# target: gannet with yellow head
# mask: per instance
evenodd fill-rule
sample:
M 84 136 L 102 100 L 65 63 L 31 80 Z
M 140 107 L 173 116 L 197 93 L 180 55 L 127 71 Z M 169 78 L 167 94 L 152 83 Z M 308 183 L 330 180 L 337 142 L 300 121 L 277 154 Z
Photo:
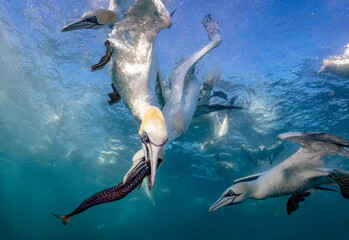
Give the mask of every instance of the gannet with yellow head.
M 202 82 L 197 79 L 195 73 L 193 70 L 198 61 L 209 52 L 220 45 L 221 41 L 220 32 L 217 23 L 208 15 L 206 15 L 203 24 L 209 36 L 210 42 L 200 50 L 190 56 L 184 60 L 180 62 L 172 72 L 169 78 L 171 82 L 171 91 L 162 112 L 168 131 L 168 137 L 167 142 L 163 142 L 167 144 L 186 133 L 196 110 L 201 86 Z M 134 156 L 133 161 L 133 165 L 124 178 L 124 182 L 126 182 L 131 173 L 138 169 L 139 165 L 144 164 L 143 156 L 145 151 L 138 151 Z M 159 153 L 159 158 L 162 158 L 163 150 Z M 157 144 L 161 143 L 161 140 L 155 143 Z M 153 114 L 149 114 L 151 119 Z M 148 113 L 144 116 L 148 117 Z M 143 119 L 142 125 L 145 120 Z M 140 129 L 140 134 L 142 133 Z
M 156 80 L 160 74 L 159 64 L 156 55 L 153 50 L 153 46 L 156 36 L 162 29 L 170 27 L 172 23 L 168 12 L 160 0 L 138 0 L 135 4 L 131 6 L 123 21 L 115 23 L 113 30 L 108 39 L 111 45 L 113 52 L 112 58 L 109 64 L 110 74 L 113 82 L 125 104 L 130 110 L 137 121 L 142 122 L 139 131 L 145 156 L 145 160 L 150 162 L 151 168 L 151 174 L 149 184 L 149 189 L 153 186 L 155 179 L 157 163 L 159 154 L 168 138 L 168 134 L 164 116 L 161 111 L 157 106 L 157 101 L 155 88 Z
M 162 147 L 167 140 L 168 134 L 165 121 L 161 111 L 157 106 L 156 81 L 161 75 L 158 60 L 153 50 L 153 46 L 156 36 L 162 29 L 170 27 L 172 23 L 169 14 L 163 4 L 160 0 L 150 0 L 120 1 L 111 1 L 108 10 L 98 9 L 85 13 L 80 20 L 64 27 L 62 31 L 68 31 L 85 28 L 100 28 L 100 27 L 113 24 L 113 31 L 110 33 L 107 41 L 111 48 L 109 67 L 110 73 L 113 83 L 125 104 L 130 110 L 137 121 L 142 122 L 139 131 L 146 161 L 150 161 L 151 168 L 150 189 L 154 183 L 158 156 L 161 151 Z M 125 18 L 121 21 L 118 21 L 119 14 Z M 124 10 L 130 6 L 127 12 Z

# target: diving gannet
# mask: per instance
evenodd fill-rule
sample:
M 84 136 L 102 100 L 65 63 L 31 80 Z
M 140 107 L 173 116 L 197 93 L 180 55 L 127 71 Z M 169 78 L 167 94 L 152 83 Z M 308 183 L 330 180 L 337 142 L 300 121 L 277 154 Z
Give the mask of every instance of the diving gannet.
M 216 141 L 225 136 L 228 131 L 229 116 L 231 112 L 230 109 L 243 109 L 240 107 L 233 106 L 237 96 L 234 96 L 229 103 L 227 94 L 221 91 L 213 91 L 216 84 L 222 79 L 221 74 L 216 67 L 212 69 L 210 73 L 205 77 L 204 84 L 201 86 L 199 99 L 192 123 L 193 124 L 200 122 L 207 122 L 209 125 L 209 127 L 212 137 L 211 141 Z M 228 105 L 210 104 L 210 100 L 217 97 L 224 100 L 230 104 Z M 221 110 L 228 110 L 222 122 L 219 119 L 217 111 Z
M 247 158 L 256 166 L 268 160 L 271 165 L 279 153 L 283 150 L 283 146 L 281 142 L 279 142 L 269 148 L 266 148 L 266 147 L 262 145 L 257 149 L 253 149 L 249 148 L 244 144 L 242 146 L 241 150 L 244 155 Z
M 164 117 L 161 111 L 157 106 L 156 83 L 161 77 L 158 60 L 153 48 L 154 41 L 157 35 L 162 29 L 170 27 L 172 23 L 168 12 L 160 0 L 137 0 L 135 4 L 131 5 L 127 13 L 123 14 L 124 19 L 118 22 L 114 21 L 113 30 L 110 34 L 105 44 L 107 49 L 107 53 L 98 64 L 92 68 L 98 69 L 102 67 L 109 61 L 109 70 L 115 89 L 113 88 L 115 95 L 119 94 L 125 104 L 132 113 L 135 119 L 141 123 L 139 131 L 146 160 L 150 161 L 152 172 L 151 170 L 150 189 L 154 182 L 158 156 L 164 144 L 167 140 L 168 134 Z M 90 16 L 85 13 L 79 23 L 73 23 L 62 29 L 65 31 L 79 29 L 83 26 L 81 22 L 91 22 Z M 101 22 L 97 21 L 98 24 L 87 28 L 95 28 L 100 27 Z M 111 9 L 117 8 L 113 4 L 109 4 Z M 110 105 L 115 102 L 113 97 L 111 97 Z M 113 12 L 112 10 L 105 10 L 106 11 Z
M 309 196 L 311 191 L 316 189 L 325 190 L 332 190 L 321 186 L 324 185 L 331 185 L 336 184 L 340 189 L 343 197 L 349 198 L 349 172 L 343 170 L 328 168 L 323 168 L 324 163 L 320 159 L 329 154 L 331 155 L 338 154 L 349 158 L 349 141 L 331 134 L 318 132 L 312 133 L 291 132 L 278 135 L 278 139 L 298 142 L 301 146 L 299 150 L 283 162 L 268 171 L 235 180 L 233 185 L 227 189 L 217 201 L 210 207 L 209 211 L 212 212 L 222 207 L 240 203 L 247 199 L 256 199 L 258 200 L 288 195 L 292 195 L 288 202 L 287 207 L 288 214 L 297 209 L 299 201 L 303 201 L 305 197 Z
M 334 75 L 345 76 L 349 76 L 349 44 L 347 44 L 344 49 L 345 49 L 344 53 L 342 56 L 336 57 L 330 57 L 329 59 L 323 60 L 323 65 L 319 72 L 317 73 L 324 73 L 328 72 L 334 74 Z
M 171 73 L 169 77 L 171 85 L 171 91 L 162 111 L 164 116 L 168 132 L 168 139 L 166 143 L 167 144 L 186 133 L 196 110 L 201 86 L 202 82 L 197 79 L 194 70 L 196 64 L 202 57 L 215 48 L 219 46 L 222 41 L 220 36 L 220 32 L 217 23 L 212 19 L 210 15 L 206 15 L 202 23 L 208 33 L 210 41 L 205 47 L 180 62 Z M 133 159 L 133 165 L 125 176 L 124 181 L 125 183 L 131 173 L 140 166 L 144 164 L 142 156 L 143 156 L 144 152 L 138 150 Z M 164 152 L 163 150 L 159 157 L 161 158 Z
M 125 104 L 129 109 L 133 115 L 141 124 L 139 131 L 145 156 L 146 161 L 150 161 L 151 169 L 151 175 L 149 183 L 149 189 L 154 184 L 156 172 L 157 161 L 159 154 L 168 138 L 168 134 L 164 116 L 161 111 L 157 106 L 156 91 L 156 81 L 159 77 L 160 71 L 157 57 L 153 50 L 154 41 L 157 35 L 162 29 L 170 27 L 172 23 L 169 14 L 160 0 L 138 0 L 135 4 L 131 6 L 124 20 L 115 24 L 112 32 L 109 36 L 108 40 L 114 53 L 109 64 L 110 75 L 114 84 Z
M 164 110 L 164 115 L 166 119 L 172 118 L 179 115 L 182 122 L 179 126 L 168 125 L 173 132 L 169 135 L 169 142 L 183 134 L 186 130 L 184 127 L 188 128 L 192 117 L 196 108 L 200 87 L 200 83 L 193 74 L 193 71 L 190 71 L 202 57 L 221 43 L 220 33 L 217 25 L 208 14 L 206 16 L 203 23 L 209 35 L 211 42 L 202 49 L 192 55 L 187 59 L 178 65 L 172 73 L 172 82 L 173 87 L 170 98 L 166 103 Z M 75 214 L 76 215 L 94 206 L 105 203 L 119 200 L 123 198 L 141 184 L 144 178 L 148 177 L 148 185 L 152 183 L 149 182 L 149 176 L 152 173 L 151 162 L 145 158 L 145 152 L 142 148 L 133 156 L 133 165 L 121 183 L 111 188 L 106 189 L 94 194 L 85 200 L 72 212 L 66 215 L 51 214 L 62 220 L 62 222 L 65 226 Z M 160 165 L 163 159 L 159 157 L 156 167 Z M 172 121 L 166 121 L 171 124 L 176 124 Z M 183 116 L 183 114 L 187 114 L 190 116 Z M 178 72 L 179 76 L 174 73 Z M 146 139 L 142 139 L 142 141 L 146 141 Z M 177 106 L 173 105 L 177 103 Z

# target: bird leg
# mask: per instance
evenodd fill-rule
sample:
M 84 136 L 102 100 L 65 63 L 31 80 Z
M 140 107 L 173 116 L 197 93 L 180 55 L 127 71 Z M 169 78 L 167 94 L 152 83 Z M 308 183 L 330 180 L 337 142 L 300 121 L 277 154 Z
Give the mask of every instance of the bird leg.
M 108 93 L 108 95 L 110 98 L 110 100 L 108 100 L 108 104 L 111 105 L 112 105 L 119 102 L 121 98 L 118 92 L 113 83 L 111 84 L 113 91 L 113 93 Z
M 110 43 L 107 39 L 104 44 L 106 48 L 106 52 L 104 56 L 100 59 L 99 63 L 94 65 L 91 67 L 91 71 L 95 71 L 103 68 L 110 60 L 112 56 L 113 52 L 111 48 Z

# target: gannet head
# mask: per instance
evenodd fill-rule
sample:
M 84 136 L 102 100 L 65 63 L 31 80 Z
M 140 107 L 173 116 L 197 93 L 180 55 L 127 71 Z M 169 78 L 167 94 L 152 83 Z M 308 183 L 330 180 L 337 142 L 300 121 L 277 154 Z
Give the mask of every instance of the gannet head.
M 67 31 L 71 31 L 81 29 L 99 29 L 105 26 L 112 25 L 117 22 L 117 17 L 114 11 L 103 9 L 97 9 L 86 12 L 82 15 L 81 19 L 65 26 L 61 31 L 63 32 Z
M 141 138 L 142 144 L 143 149 L 146 160 L 150 162 L 151 169 L 150 180 L 148 185 L 150 190 L 154 184 L 157 166 L 158 157 L 163 147 L 168 139 L 168 133 L 166 125 L 165 120 L 161 111 L 161 110 L 156 107 L 150 107 L 144 114 L 139 132 Z
M 210 207 L 209 212 L 211 212 L 216 211 L 216 210 L 225 206 L 241 203 L 242 202 L 249 197 L 249 186 L 247 182 L 240 182 L 235 184 L 228 188 L 216 202 Z
M 259 148 L 260 152 L 261 151 L 267 150 L 266 149 L 264 145 L 260 145 Z

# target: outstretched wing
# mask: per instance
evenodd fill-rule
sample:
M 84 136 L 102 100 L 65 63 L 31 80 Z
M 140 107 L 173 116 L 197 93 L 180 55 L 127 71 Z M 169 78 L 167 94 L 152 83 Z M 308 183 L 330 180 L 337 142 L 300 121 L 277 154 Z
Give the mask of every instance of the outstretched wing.
M 309 142 L 322 142 L 339 146 L 340 147 L 349 147 L 349 140 L 342 138 L 339 137 L 329 133 L 321 132 L 313 132 L 309 133 L 299 132 L 290 132 L 288 133 L 284 133 L 277 136 L 279 139 L 284 140 L 293 141 L 299 143 L 303 146 L 304 145 L 308 145 Z
M 253 164 L 257 166 L 258 165 L 257 161 L 255 157 L 255 154 L 259 151 L 257 150 L 253 150 L 247 147 L 243 144 L 241 148 L 241 150 L 244 156 L 250 160 Z
M 111 10 L 117 12 L 117 14 L 119 14 L 124 15 L 128 10 L 131 5 L 135 3 L 135 0 L 110 0 L 109 6 L 108 10 Z
M 331 155 L 338 154 L 344 155 L 347 151 L 345 148 L 349 147 L 349 140 L 341 138 L 329 133 L 317 132 L 308 133 L 296 132 L 291 132 L 289 133 L 285 133 L 278 136 L 279 139 L 293 141 L 298 143 L 302 146 L 298 151 L 278 166 L 286 169 L 293 168 L 297 169 L 297 167 L 309 167 L 313 166 L 317 168 L 323 166 L 323 162 L 319 160 L 326 155 L 331 154 Z
M 128 12 L 124 14 L 125 18 L 123 21 L 119 22 L 114 25 L 114 29 L 116 29 L 119 31 L 126 31 L 130 38 L 130 42 L 137 43 L 141 35 L 145 34 L 149 42 L 154 41 L 156 36 L 161 30 L 165 28 L 169 28 L 172 24 L 169 13 L 168 12 L 160 0 L 137 0 L 135 4 L 131 5 Z
M 241 109 L 240 107 L 232 106 L 228 106 L 216 104 L 211 104 L 209 105 L 205 105 L 197 106 L 196 110 L 194 114 L 194 118 L 197 117 L 213 112 L 224 110 L 235 109 Z
M 275 159 L 278 154 L 282 151 L 284 147 L 282 143 L 282 142 L 279 141 L 278 143 L 267 149 L 268 151 L 268 155 L 270 156 L 272 161 Z

